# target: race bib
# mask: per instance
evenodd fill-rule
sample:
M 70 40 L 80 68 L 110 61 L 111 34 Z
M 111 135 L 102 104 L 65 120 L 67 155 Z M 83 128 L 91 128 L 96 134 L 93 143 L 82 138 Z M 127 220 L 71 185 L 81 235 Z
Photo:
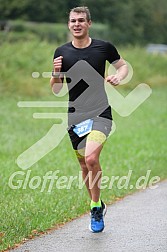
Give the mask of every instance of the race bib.
M 89 133 L 90 131 L 91 133 L 93 122 L 93 120 L 91 119 L 87 119 L 89 120 L 86 120 L 76 125 L 75 126 L 73 130 L 79 137 L 81 137 Z

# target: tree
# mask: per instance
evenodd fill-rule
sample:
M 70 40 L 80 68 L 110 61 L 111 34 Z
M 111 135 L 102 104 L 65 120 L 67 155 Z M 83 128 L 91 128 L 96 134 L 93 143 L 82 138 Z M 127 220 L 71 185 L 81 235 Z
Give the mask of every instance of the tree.
M 40 22 L 52 22 L 63 23 L 67 22 L 70 9 L 74 7 L 84 5 L 89 7 L 90 9 L 93 22 L 103 23 L 107 24 L 109 28 L 108 30 L 109 36 L 113 42 L 124 44 L 131 43 L 146 43 L 150 42 L 157 43 L 167 43 L 167 0 L 125 0 L 86 0 L 64 0 L 66 1 L 58 0 L 54 0 L 50 1 L 46 0 L 40 0 L 36 1 L 32 0 L 0 0 L 0 20 L 17 19 Z

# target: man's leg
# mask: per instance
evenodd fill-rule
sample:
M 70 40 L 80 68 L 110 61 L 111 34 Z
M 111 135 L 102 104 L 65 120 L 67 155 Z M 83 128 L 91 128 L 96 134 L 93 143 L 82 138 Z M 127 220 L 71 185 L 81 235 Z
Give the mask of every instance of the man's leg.
M 99 201 L 100 195 L 100 182 L 102 174 L 101 165 L 100 167 L 99 158 L 100 154 L 103 147 L 103 143 L 105 142 L 106 138 L 105 134 L 99 131 L 94 130 L 88 135 L 86 143 L 85 142 L 86 146 L 87 147 L 76 150 L 76 155 L 78 159 L 80 166 L 81 166 L 82 176 L 88 191 L 90 197 L 92 201 L 97 202 Z
M 94 130 L 87 137 L 85 152 L 85 163 L 88 170 L 89 176 L 89 187 L 92 199 L 91 202 L 91 220 L 89 228 L 92 232 L 102 232 L 104 228 L 104 220 L 103 218 L 106 212 L 106 205 L 101 201 L 100 196 L 100 187 L 102 172 L 99 160 L 100 154 L 102 150 L 103 146 L 103 142 L 104 143 L 106 139 L 106 135 L 100 131 Z
M 106 138 L 105 134 L 99 131 L 93 130 L 88 136 L 87 138 L 85 152 L 85 160 L 86 166 L 89 172 L 89 186 L 91 193 L 93 203 L 94 202 L 98 202 L 100 197 L 100 185 L 101 181 L 102 171 L 99 160 L 100 154 L 102 150 L 103 146 L 104 141 L 105 143 Z
M 99 157 L 103 146 L 98 143 L 89 141 L 91 142 L 89 142 L 87 143 L 85 153 L 85 162 L 89 175 L 89 187 L 92 201 L 97 202 L 99 201 L 100 195 L 100 185 L 102 173 L 101 167 L 99 161 Z
M 77 153 L 77 157 L 81 168 L 83 181 L 84 181 L 88 192 L 91 199 L 92 199 L 92 197 L 89 184 L 89 171 L 86 165 L 85 161 L 85 157 L 83 156 L 78 156 L 78 155 Z
M 86 144 L 86 151 L 85 149 L 81 149 L 77 151 L 76 152 L 77 157 L 81 168 L 83 181 L 84 181 L 90 197 L 92 201 L 97 202 L 99 201 L 100 195 L 100 181 L 102 173 L 100 165 L 99 160 L 100 153 L 103 147 L 103 145 L 90 139 L 89 139 Z
M 102 232 L 104 228 L 104 222 L 103 218 L 106 212 L 106 205 L 101 201 L 100 196 L 100 184 L 101 180 L 102 172 L 99 160 L 100 154 L 103 147 L 103 143 L 104 143 L 106 139 L 106 135 L 100 131 L 94 130 L 87 136 L 86 144 L 85 148 L 83 148 L 76 150 L 76 154 L 81 167 L 82 172 L 82 176 L 88 191 L 89 195 L 91 199 L 91 222 L 89 228 L 92 232 Z

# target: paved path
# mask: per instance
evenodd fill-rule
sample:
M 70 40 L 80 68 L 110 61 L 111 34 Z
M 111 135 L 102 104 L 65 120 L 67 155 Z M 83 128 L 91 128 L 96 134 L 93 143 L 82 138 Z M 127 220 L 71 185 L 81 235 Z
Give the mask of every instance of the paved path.
M 158 252 L 167 252 L 167 180 L 158 184 L 158 188 L 154 189 L 147 189 L 126 197 L 122 200 L 108 207 L 108 211 L 105 219 L 106 225 L 105 231 L 101 233 L 91 233 L 88 229 L 89 215 L 86 215 L 65 225 L 59 229 L 54 231 L 50 234 L 44 235 L 33 240 L 29 241 L 13 251 L 18 252 Z

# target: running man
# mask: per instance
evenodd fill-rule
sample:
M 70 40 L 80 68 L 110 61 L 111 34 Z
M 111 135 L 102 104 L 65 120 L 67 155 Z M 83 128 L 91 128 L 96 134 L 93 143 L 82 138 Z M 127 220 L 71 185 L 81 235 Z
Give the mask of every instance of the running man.
M 99 162 L 99 158 L 104 144 L 111 130 L 112 122 L 112 115 L 111 108 L 108 101 L 104 86 L 104 79 L 112 85 L 116 86 L 127 76 L 128 72 L 127 65 L 123 58 L 121 58 L 116 48 L 110 42 L 94 39 L 89 36 L 89 29 L 91 25 L 91 18 L 89 10 L 87 7 L 76 7 L 70 11 L 69 16 L 68 27 L 72 35 L 72 41 L 65 44 L 57 48 L 54 53 L 53 70 L 52 76 L 50 82 L 53 92 L 58 93 L 61 89 L 63 85 L 63 80 L 64 76 L 59 72 L 66 72 L 76 64 L 81 62 L 78 72 L 74 75 L 74 80 L 79 73 L 81 76 L 80 80 L 74 86 L 70 86 L 71 80 L 67 77 L 67 82 L 69 93 L 68 124 L 68 131 L 71 142 L 77 156 L 82 171 L 82 175 L 91 200 L 90 206 L 91 220 L 89 228 L 92 232 L 102 232 L 104 228 L 104 216 L 106 212 L 106 205 L 100 198 L 100 184 L 102 173 L 101 166 Z M 105 64 L 107 61 L 114 66 L 116 70 L 116 74 L 105 77 Z M 92 75 L 88 70 L 92 69 Z

